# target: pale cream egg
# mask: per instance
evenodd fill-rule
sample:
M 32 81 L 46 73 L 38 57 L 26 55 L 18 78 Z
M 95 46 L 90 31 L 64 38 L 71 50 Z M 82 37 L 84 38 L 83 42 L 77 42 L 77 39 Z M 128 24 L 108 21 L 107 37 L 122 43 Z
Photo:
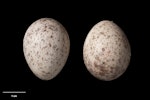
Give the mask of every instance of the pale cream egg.
M 52 79 L 58 75 L 65 65 L 66 62 L 69 54 L 70 48 L 70 42 L 68 34 L 66 30 L 63 26 L 62 24 L 61 24 L 57 21 L 51 18 L 42 18 L 32 23 L 27 30 L 24 37 L 23 42 L 23 50 L 26 61 L 29 67 L 34 74 L 39 78 L 43 80 L 48 80 Z
M 114 22 L 106 20 L 102 21 L 93 26 L 93 27 L 88 34 L 84 43 L 83 52 L 83 57 L 85 65 L 88 71 L 95 77 L 101 80 L 108 81 L 114 80 L 115 79 L 121 76 L 126 70 L 129 64 L 131 55 L 131 51 L 129 42 L 125 34 L 120 27 L 115 24 Z

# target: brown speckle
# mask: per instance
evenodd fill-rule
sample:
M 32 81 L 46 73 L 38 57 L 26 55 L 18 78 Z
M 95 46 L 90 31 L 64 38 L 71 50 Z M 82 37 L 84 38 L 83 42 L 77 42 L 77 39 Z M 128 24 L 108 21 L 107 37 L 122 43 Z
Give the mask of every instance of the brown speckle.
M 101 71 L 99 73 L 100 76 L 105 76 L 105 73 Z
M 43 73 L 47 73 L 43 70 L 41 72 Z
M 98 67 L 100 66 L 96 63 L 98 62 L 94 62 L 94 66 L 97 67 Z
M 36 31 L 36 36 L 37 34 L 37 32 L 41 29 L 39 28 L 38 28 L 34 31 Z
M 109 62 L 108 58 L 106 61 Z
M 127 44 L 125 42 L 124 46 L 127 50 Z
M 46 74 L 50 74 L 50 72 L 46 72 Z
M 46 30 L 47 29 L 42 30 L 45 32 Z
M 40 41 L 45 42 L 45 40 L 43 39 Z
M 47 48 L 47 46 L 45 46 L 41 49 L 43 49 Z
M 97 35 L 97 38 L 99 38 L 99 35 Z
M 105 33 L 104 32 L 100 32 L 101 34 L 105 36 Z
M 52 34 L 51 37 L 52 38 L 53 38 Z
M 107 38 L 108 40 L 110 37 L 110 35 L 108 35 Z
M 53 31 L 57 31 L 58 30 L 55 26 L 51 25 L 49 25 L 49 29 L 51 29 Z
M 100 61 L 100 58 L 97 56 L 94 58 L 98 61 Z
M 47 25 L 45 25 L 45 30 L 47 27 Z
M 119 43 L 119 46 L 121 46 L 121 43 Z
M 38 66 L 42 66 L 42 63 L 38 63 Z
M 43 22 L 44 22 L 48 19 L 46 19 L 44 17 Z M 41 21 L 42 21 L 42 20 L 41 19 Z
M 103 66 L 105 63 L 106 62 L 102 62 Z
M 31 58 L 31 62 L 33 62 L 33 58 Z
M 27 32 L 27 36 L 29 36 L 29 38 L 31 34 L 32 36 L 32 32 L 28 33 Z
M 90 48 L 92 51 L 92 46 Z
M 112 61 L 114 61 L 114 58 L 112 58 Z
M 27 56 L 30 56 L 30 53 L 28 53 Z
M 100 73 L 103 77 L 108 71 L 107 68 L 103 66 L 101 66 L 100 69 Z
M 95 37 L 93 34 L 93 39 L 94 41 Z
M 56 49 L 57 45 L 53 45 L 53 49 Z
M 35 46 L 37 46 L 37 43 L 35 43 Z
M 47 55 L 50 53 L 46 52 L 46 56 Z
M 119 52 L 119 55 L 121 55 L 121 52 Z
M 121 64 L 121 58 L 119 58 L 118 62 L 119 60 L 119 64 Z
M 60 49 L 58 48 L 55 50 L 58 51 Z
M 49 42 L 49 47 L 51 47 L 51 44 Z
M 105 48 L 102 48 L 103 53 L 105 50 Z

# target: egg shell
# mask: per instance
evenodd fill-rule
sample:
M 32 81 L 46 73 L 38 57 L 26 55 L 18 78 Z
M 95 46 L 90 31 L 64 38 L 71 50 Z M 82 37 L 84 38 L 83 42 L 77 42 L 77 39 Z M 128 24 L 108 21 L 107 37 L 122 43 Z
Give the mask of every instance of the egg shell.
M 92 75 L 98 79 L 105 81 L 110 81 L 116 79 L 122 75 L 126 70 L 128 66 L 130 61 L 131 53 L 130 45 L 126 36 L 122 29 L 113 22 L 108 20 L 103 20 L 105 21 L 102 21 L 93 26 L 93 27 L 88 34 L 84 43 L 83 50 L 83 58 L 85 65 L 87 69 Z
M 27 30 L 24 37 L 23 42 L 23 50 L 26 61 L 29 67 L 34 74 L 39 78 L 43 80 L 50 80 L 57 76 L 60 72 L 64 66 L 67 60 L 69 54 L 70 46 L 70 42 L 68 34 L 65 28 L 57 21 L 51 18 L 42 18 L 32 23 Z

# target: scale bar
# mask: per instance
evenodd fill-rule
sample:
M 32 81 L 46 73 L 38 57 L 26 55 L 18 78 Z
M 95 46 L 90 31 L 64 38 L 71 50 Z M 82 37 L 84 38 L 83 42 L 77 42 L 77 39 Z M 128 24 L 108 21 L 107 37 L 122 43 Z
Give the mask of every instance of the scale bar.
M 26 93 L 26 91 L 4 91 L 1 93 Z

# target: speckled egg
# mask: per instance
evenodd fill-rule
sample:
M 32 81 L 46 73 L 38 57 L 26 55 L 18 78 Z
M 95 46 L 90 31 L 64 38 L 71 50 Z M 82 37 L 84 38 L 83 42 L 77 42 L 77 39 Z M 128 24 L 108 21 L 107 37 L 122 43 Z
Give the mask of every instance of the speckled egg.
M 122 75 L 126 70 L 129 64 L 131 55 L 130 45 L 126 36 L 119 26 L 117 26 L 114 22 L 106 20 L 105 20 L 98 23 L 94 26 L 93 27 L 88 34 L 84 43 L 83 52 L 83 56 L 84 62 L 88 71 L 95 77 L 98 79 L 105 81 L 110 81 L 116 79 Z
M 51 18 L 42 18 L 32 23 L 27 30 L 24 37 L 23 42 L 23 50 L 26 61 L 29 67 L 34 74 L 39 78 L 43 80 L 50 80 L 57 76 L 63 68 L 67 60 L 69 54 L 70 48 L 70 42 L 68 34 L 65 28 L 57 21 Z

